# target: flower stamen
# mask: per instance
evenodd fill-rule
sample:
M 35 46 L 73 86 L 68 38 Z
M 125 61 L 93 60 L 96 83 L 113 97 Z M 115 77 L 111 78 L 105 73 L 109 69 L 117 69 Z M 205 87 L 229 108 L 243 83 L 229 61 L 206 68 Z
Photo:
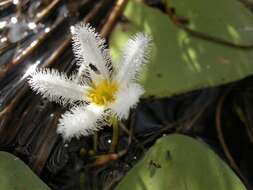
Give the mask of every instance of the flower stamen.
M 118 91 L 119 87 L 119 85 L 115 82 L 114 81 L 102 80 L 101 82 L 89 90 L 87 94 L 88 99 L 92 102 L 98 105 L 103 106 L 107 105 L 111 103 L 115 100 L 116 92 Z

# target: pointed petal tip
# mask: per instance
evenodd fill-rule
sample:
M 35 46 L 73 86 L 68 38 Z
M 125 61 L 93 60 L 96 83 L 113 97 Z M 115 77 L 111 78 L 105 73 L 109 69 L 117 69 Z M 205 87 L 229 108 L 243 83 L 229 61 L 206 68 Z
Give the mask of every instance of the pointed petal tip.
M 40 94 L 45 98 L 46 98 L 50 101 L 53 101 L 59 103 L 63 105 L 68 104 L 72 104 L 77 101 L 84 101 L 84 95 L 88 88 L 87 86 L 78 84 L 74 81 L 73 77 L 69 77 L 65 74 L 58 71 L 54 69 L 49 69 L 44 68 L 46 69 L 40 69 L 33 73 L 30 77 L 28 81 L 29 86 L 33 89 L 32 90 Z
M 72 48 L 78 65 L 85 65 L 82 67 L 80 67 L 80 69 L 84 68 L 88 68 L 89 64 L 93 64 L 100 72 L 105 78 L 109 78 L 110 72 L 111 62 L 111 58 L 107 50 L 107 46 L 104 39 L 98 34 L 92 26 L 88 23 L 80 22 L 82 23 L 76 24 L 77 25 L 71 27 L 72 39 Z
M 142 32 L 139 32 L 135 34 L 133 38 L 135 40 L 143 41 L 144 42 L 148 44 L 152 42 L 152 40 L 153 40 L 151 35 L 146 34 Z
M 128 82 L 134 81 L 135 82 L 139 77 L 150 57 L 151 53 L 152 41 L 152 37 L 144 33 L 139 33 L 135 34 L 132 38 L 129 39 L 123 49 L 123 53 L 121 61 L 117 69 L 118 73 L 116 73 L 116 80 L 127 83 Z

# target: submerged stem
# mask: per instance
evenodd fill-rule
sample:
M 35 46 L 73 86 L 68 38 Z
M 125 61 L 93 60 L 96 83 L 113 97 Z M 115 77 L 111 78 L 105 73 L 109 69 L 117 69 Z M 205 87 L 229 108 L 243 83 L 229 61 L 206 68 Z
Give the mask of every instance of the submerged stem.
M 98 142 L 97 143 L 98 139 L 98 135 L 97 132 L 94 132 L 93 139 L 93 149 L 95 154 L 97 152 Z
M 111 118 L 111 124 L 113 129 L 112 140 L 111 146 L 110 148 L 110 152 L 115 152 L 118 142 L 119 138 L 119 129 L 118 120 L 115 116 Z

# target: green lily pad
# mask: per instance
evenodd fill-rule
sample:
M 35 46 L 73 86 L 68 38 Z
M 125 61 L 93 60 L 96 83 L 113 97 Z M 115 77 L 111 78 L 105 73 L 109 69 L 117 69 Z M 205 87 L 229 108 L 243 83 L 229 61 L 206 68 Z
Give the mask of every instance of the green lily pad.
M 182 135 L 175 134 L 160 138 L 150 150 L 146 154 L 143 159 L 136 164 L 117 186 L 115 190 L 171 190 L 169 189 L 178 190 L 247 190 L 240 180 L 228 166 L 210 149 L 205 144 L 201 143 L 190 137 Z
M 50 188 L 37 177 L 28 166 L 24 163 L 18 158 L 13 155 L 9 154 L 10 153 L 0 151 L 0 189 L 5 190 L 50 190 Z
M 252 29 L 253 29 L 252 14 L 240 1 L 236 0 L 214 0 L 206 2 L 199 0 L 184 1 L 172 0 L 163 0 L 166 5 L 175 9 L 177 15 L 182 16 L 190 21 L 188 27 L 197 31 L 229 41 L 234 43 L 241 44 L 253 44 L 253 40 Z
M 229 47 L 216 43 L 196 38 L 189 35 L 184 31 L 176 26 L 170 21 L 169 17 L 157 9 L 149 7 L 145 4 L 130 0 L 124 12 L 124 16 L 128 19 L 129 22 L 119 23 L 115 28 L 110 39 L 111 51 L 114 61 L 118 61 L 121 53 L 121 49 L 127 40 L 132 34 L 142 31 L 153 37 L 153 48 L 150 62 L 140 81 L 144 85 L 146 92 L 146 96 L 155 96 L 159 97 L 170 96 L 198 89 L 222 84 L 238 80 L 250 75 L 253 73 L 253 51 L 237 49 Z M 190 27 L 200 31 L 235 43 L 248 44 L 253 43 L 253 35 L 249 28 L 253 27 L 253 17 L 247 9 L 236 0 L 225 0 L 203 1 L 199 0 L 185 1 L 174 1 L 169 1 L 176 10 L 178 14 L 187 17 L 190 21 Z

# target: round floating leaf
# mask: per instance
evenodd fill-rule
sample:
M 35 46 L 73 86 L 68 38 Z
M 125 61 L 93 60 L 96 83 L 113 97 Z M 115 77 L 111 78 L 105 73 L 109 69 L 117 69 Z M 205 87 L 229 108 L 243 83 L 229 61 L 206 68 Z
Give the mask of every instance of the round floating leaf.
M 112 34 L 110 41 L 113 59 L 117 62 L 121 53 L 121 49 L 129 38 L 133 33 L 143 31 L 153 37 L 153 46 L 151 60 L 141 79 L 146 91 L 146 96 L 150 95 L 159 97 L 170 96 L 201 88 L 219 85 L 241 79 L 253 73 L 253 51 L 233 48 L 217 43 L 190 36 L 188 33 L 174 25 L 168 16 L 157 9 L 146 6 L 133 0 L 130 0 L 124 12 L 124 16 L 127 18 L 127 22 L 118 24 Z M 221 38 L 234 43 L 245 44 L 253 43 L 253 34 L 249 29 L 253 27 L 253 17 L 247 9 L 237 0 L 225 0 L 203 1 L 199 0 L 185 1 L 174 1 L 169 1 L 179 15 L 184 16 L 189 20 L 190 28 L 204 32 L 210 35 Z
M 173 7 L 177 15 L 183 17 L 189 21 L 188 27 L 197 31 L 235 43 L 247 45 L 248 44 L 253 44 L 253 37 L 252 32 L 253 26 L 252 17 L 252 13 L 246 8 L 244 4 L 237 0 L 214 0 L 206 2 L 201 0 L 182 1 L 174 0 L 162 0 L 169 9 Z
M 146 154 L 143 159 L 136 164 L 117 186 L 115 190 L 171 190 L 169 189 L 178 190 L 247 190 L 240 180 L 228 166 L 206 145 L 197 141 L 193 138 L 182 135 L 175 134 L 160 138 L 150 150 Z
M 6 152 L 4 152 L 0 151 L 0 189 L 5 190 L 50 190 L 50 188 L 37 177 L 28 166 L 24 163 L 18 158 Z

